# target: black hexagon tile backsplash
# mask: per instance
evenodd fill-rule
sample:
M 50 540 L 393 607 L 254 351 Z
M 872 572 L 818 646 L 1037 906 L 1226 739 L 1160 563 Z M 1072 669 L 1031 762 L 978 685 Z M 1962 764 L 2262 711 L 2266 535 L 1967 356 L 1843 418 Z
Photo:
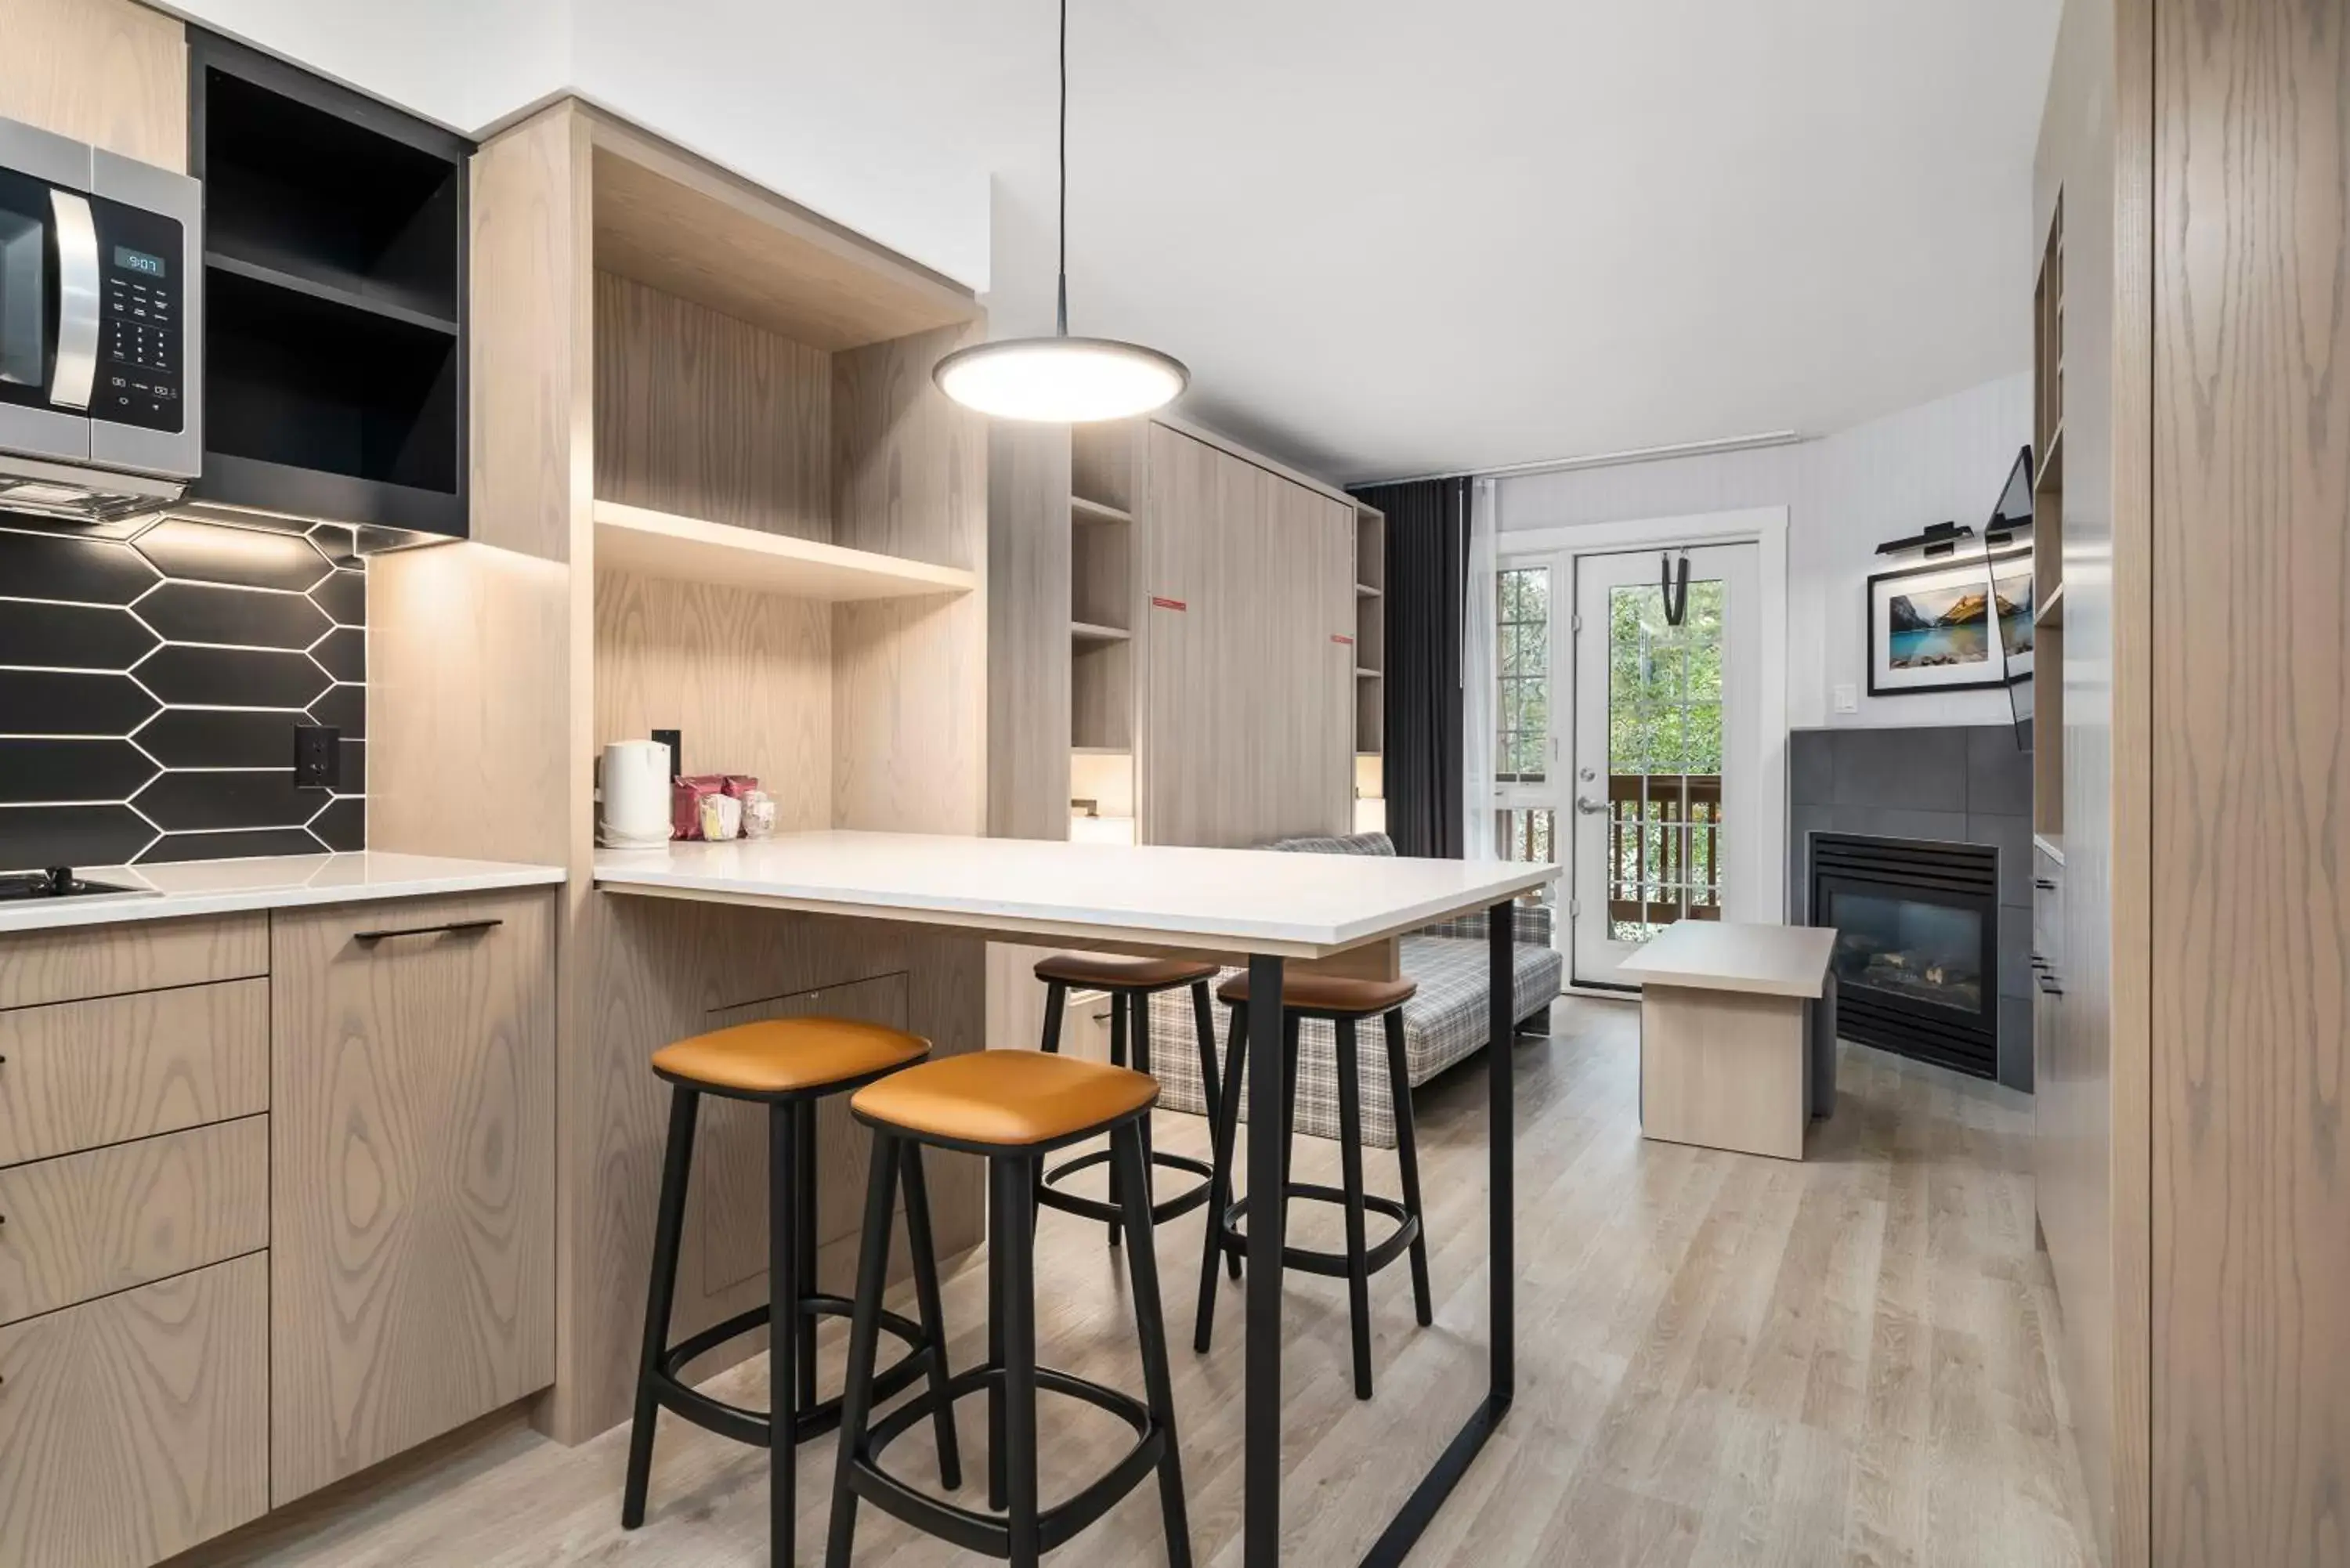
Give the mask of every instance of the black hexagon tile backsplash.
M 323 525 L 302 534 L 170 517 L 126 539 L 98 537 L 0 513 L 0 871 L 66 864 L 154 863 L 355 849 L 365 847 L 365 561 L 350 552 L 350 530 Z M 307 722 L 338 725 L 345 738 L 342 783 L 334 793 L 293 788 L 293 727 Z

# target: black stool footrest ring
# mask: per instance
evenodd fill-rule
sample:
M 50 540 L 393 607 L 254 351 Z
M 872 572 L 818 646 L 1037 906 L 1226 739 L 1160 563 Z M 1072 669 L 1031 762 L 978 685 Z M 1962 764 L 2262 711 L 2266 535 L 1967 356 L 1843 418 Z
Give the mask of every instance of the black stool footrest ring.
M 1044 1171 L 1037 1200 L 1043 1207 L 1108 1223 L 1122 1223 L 1123 1210 L 1112 1203 L 1060 1189 L 1055 1184 L 1067 1176 L 1095 1166 L 1107 1163 L 1111 1157 L 1107 1149 L 1097 1149 Z M 1198 1176 L 1197 1183 L 1170 1197 L 1153 1202 L 1150 1214 L 1154 1225 L 1167 1222 L 1207 1203 L 1211 1188 L 1213 1173 L 1209 1164 L 1190 1157 L 1153 1150 L 1149 1162 L 1154 1166 Z
M 770 1324 L 771 1307 L 763 1303 L 695 1334 L 665 1352 L 650 1378 L 658 1403 L 691 1423 L 753 1447 L 770 1447 L 773 1413 L 732 1405 L 703 1393 L 682 1381 L 681 1368 L 723 1343 Z M 913 1385 L 927 1370 L 932 1352 L 917 1324 L 886 1310 L 879 1314 L 879 1326 L 909 1346 L 905 1354 L 874 1378 L 874 1398 L 878 1404 Z M 838 1429 L 842 1400 L 837 1397 L 791 1413 L 793 1442 L 797 1445 Z M 852 1317 L 853 1304 L 843 1297 L 820 1294 L 799 1298 L 798 1313 L 806 1317 Z
M 1420 1235 L 1421 1226 L 1399 1199 L 1366 1193 L 1362 1200 L 1365 1210 L 1396 1220 L 1396 1230 L 1376 1245 L 1366 1247 L 1365 1272 L 1378 1272 L 1399 1258 Z M 1284 1245 L 1283 1267 L 1327 1277 L 1347 1278 L 1350 1271 L 1347 1254 Z M 1225 1249 L 1246 1256 L 1246 1235 L 1243 1225 L 1249 1201 L 1245 1195 L 1227 1207 L 1224 1219 Z M 1287 1197 L 1343 1206 L 1348 1201 L 1343 1189 L 1319 1184 L 1292 1182 L 1287 1189 Z
M 960 1507 L 902 1481 L 879 1469 L 878 1459 L 888 1444 L 931 1417 L 935 1397 L 924 1392 L 875 1421 L 861 1449 L 848 1458 L 848 1484 L 857 1494 L 927 1533 L 974 1552 L 1008 1559 L 1011 1550 L 1009 1522 L 1003 1515 Z M 1123 1419 L 1138 1434 L 1135 1447 L 1107 1471 L 1067 1500 L 1038 1513 L 1039 1549 L 1047 1552 L 1064 1544 L 1098 1520 L 1158 1467 L 1168 1440 L 1142 1402 L 1118 1390 L 1041 1366 L 1035 1372 L 1036 1389 L 1078 1399 Z M 1003 1369 L 979 1366 L 953 1376 L 947 1385 L 948 1403 L 1002 1386 L 1005 1380 Z

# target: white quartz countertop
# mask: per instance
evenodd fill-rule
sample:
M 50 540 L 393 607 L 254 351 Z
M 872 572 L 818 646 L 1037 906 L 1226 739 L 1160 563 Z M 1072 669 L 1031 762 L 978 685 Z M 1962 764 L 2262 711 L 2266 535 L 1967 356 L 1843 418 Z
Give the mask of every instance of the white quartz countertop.
M 1508 898 L 1558 877 L 1557 866 L 908 834 L 836 831 L 783 835 L 769 839 L 595 852 L 594 881 L 608 892 L 743 903 L 823 913 L 899 919 L 974 929 L 1315 958 Z
M 567 878 L 561 867 L 374 851 L 342 854 L 264 857 L 130 867 L 75 867 L 80 879 L 127 886 L 135 892 L 0 902 L 0 934 L 262 909 L 336 904 L 559 884 Z

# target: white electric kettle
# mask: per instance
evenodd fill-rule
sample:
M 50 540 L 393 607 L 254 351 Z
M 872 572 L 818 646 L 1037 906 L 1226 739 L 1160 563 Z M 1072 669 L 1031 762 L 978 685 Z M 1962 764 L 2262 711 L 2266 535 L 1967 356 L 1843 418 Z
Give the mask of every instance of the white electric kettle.
M 597 843 L 607 847 L 636 848 L 662 846 L 670 841 L 671 824 L 671 749 L 664 742 L 645 740 L 611 742 L 603 749 L 600 797 L 597 832 Z

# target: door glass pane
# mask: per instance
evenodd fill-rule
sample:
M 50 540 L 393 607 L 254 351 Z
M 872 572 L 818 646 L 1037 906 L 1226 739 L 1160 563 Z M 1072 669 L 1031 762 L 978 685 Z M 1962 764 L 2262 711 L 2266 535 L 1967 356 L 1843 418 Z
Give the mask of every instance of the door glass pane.
M 1546 777 L 1549 746 L 1550 575 L 1546 566 L 1504 568 L 1497 573 L 1499 669 L 1495 776 L 1500 783 L 1541 784 Z
M 1668 626 L 1660 587 L 1648 585 L 1610 588 L 1607 636 L 1609 780 L 1607 867 L 1609 935 L 1615 940 L 1638 942 L 1681 918 L 1720 919 L 1722 907 L 1721 705 L 1724 583 L 1691 580 L 1682 625 Z
M 47 272 L 45 228 L 40 213 L 18 211 L 8 189 L 0 188 L 0 381 L 24 386 L 42 386 L 44 376 Z
M 1503 808 L 1495 812 L 1495 841 L 1497 855 L 1502 860 L 1534 863 L 1557 863 L 1561 857 L 1556 840 L 1556 812 L 1552 807 Z M 1521 901 L 1555 908 L 1561 884 L 1553 880 L 1521 897 Z M 1518 934 L 1521 940 L 1532 940 L 1522 921 Z

